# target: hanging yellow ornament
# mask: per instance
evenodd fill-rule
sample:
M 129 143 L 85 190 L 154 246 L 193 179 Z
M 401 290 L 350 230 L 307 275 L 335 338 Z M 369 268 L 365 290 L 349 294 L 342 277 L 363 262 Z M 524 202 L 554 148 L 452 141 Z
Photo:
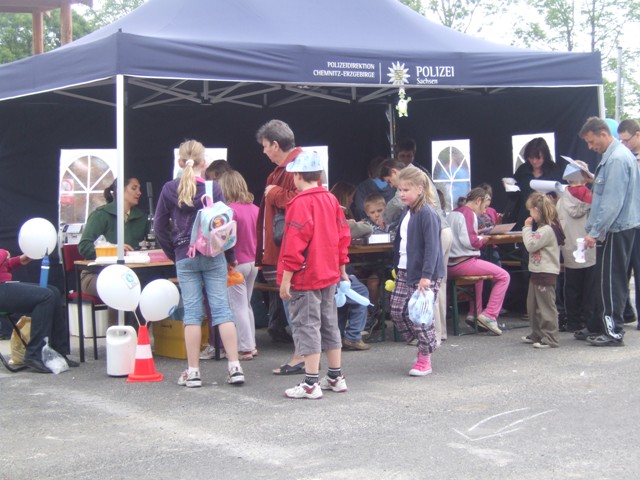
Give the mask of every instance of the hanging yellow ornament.
M 404 88 L 399 88 L 399 99 L 396 108 L 398 112 L 398 117 L 408 117 L 408 103 L 411 101 L 411 97 L 406 97 L 406 94 Z

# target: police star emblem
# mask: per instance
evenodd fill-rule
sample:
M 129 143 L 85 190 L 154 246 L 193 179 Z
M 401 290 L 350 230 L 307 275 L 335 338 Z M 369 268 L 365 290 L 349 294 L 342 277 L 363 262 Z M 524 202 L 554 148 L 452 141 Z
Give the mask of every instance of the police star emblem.
M 408 68 L 406 68 L 404 63 L 397 62 L 393 63 L 393 61 L 391 67 L 388 67 L 389 72 L 387 75 L 389 78 L 389 83 L 401 86 L 408 83 L 409 79 Z

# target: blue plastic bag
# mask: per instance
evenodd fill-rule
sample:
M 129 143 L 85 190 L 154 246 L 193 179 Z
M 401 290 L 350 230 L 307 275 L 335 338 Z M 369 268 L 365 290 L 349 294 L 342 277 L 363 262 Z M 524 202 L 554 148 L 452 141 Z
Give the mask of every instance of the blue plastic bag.
M 430 327 L 434 321 L 434 302 L 435 298 L 434 293 L 431 289 L 422 290 L 418 289 L 412 295 L 408 303 L 408 309 L 409 317 L 416 326 L 423 326 Z

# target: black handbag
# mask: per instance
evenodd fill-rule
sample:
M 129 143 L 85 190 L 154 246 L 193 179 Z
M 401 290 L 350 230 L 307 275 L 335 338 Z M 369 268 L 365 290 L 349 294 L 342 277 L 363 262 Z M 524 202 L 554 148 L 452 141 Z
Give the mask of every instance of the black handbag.
M 277 209 L 275 214 L 273 218 L 273 239 L 275 244 L 280 248 L 284 234 L 285 224 L 285 209 Z

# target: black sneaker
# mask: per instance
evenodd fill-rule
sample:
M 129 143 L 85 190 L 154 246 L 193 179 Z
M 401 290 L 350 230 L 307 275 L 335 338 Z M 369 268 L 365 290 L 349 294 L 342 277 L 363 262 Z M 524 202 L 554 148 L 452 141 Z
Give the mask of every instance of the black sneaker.
M 588 343 L 593 346 L 614 346 L 612 347 L 620 346 L 624 346 L 623 340 L 617 340 L 612 338 L 604 334 L 602 334 L 597 336 L 586 339 Z
M 80 363 L 70 358 L 65 355 L 63 355 L 63 356 L 69 367 L 71 367 L 75 368 L 80 366 Z
M 52 373 L 52 371 L 48 368 L 45 365 L 41 360 L 24 358 L 24 365 L 28 366 L 31 369 L 39 373 Z

